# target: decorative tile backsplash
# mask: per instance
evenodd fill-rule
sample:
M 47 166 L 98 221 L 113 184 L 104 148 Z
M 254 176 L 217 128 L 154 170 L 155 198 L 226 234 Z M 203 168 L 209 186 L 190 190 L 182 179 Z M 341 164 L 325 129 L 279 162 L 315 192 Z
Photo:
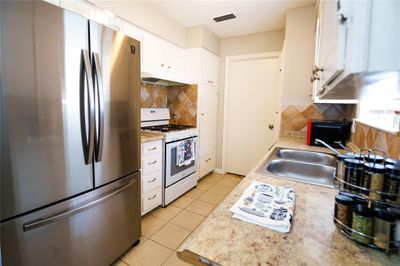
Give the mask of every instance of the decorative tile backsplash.
M 197 122 L 197 85 L 192 85 L 166 86 L 149 83 L 141 83 L 141 108 L 169 108 L 171 117 L 170 123 L 175 124 L 196 126 Z
M 400 159 L 400 136 L 396 136 L 390 133 L 385 132 L 368 126 L 360 123 L 356 122 L 355 128 L 355 132 L 352 134 L 351 139 L 352 143 L 361 149 L 366 148 L 373 148 L 381 150 L 385 152 L 391 158 L 396 159 Z
M 187 125 L 196 126 L 197 122 L 197 102 L 198 96 L 197 85 L 183 85 L 179 86 L 172 86 L 167 88 L 168 92 L 167 96 L 168 102 L 168 107 L 171 114 L 171 118 L 170 123 L 174 124 L 183 125 Z
M 141 108 L 167 108 L 167 90 L 165 86 L 148 83 L 141 83 Z
M 282 106 L 281 121 L 281 127 L 280 136 L 283 137 L 288 136 L 295 137 L 299 137 L 306 138 L 307 124 L 309 119 L 339 120 L 347 119 L 350 120 L 354 117 L 355 107 L 354 105 L 344 105 L 322 104 L 313 104 L 309 105 L 294 105 Z

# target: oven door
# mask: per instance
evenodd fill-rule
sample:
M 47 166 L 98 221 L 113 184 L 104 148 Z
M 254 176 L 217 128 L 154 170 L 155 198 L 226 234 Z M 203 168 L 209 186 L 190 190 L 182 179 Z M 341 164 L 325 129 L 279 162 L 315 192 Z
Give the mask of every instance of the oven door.
M 165 169 L 165 187 L 168 187 L 184 178 L 189 175 L 197 171 L 197 137 L 192 138 L 193 139 L 194 151 L 195 158 L 190 164 L 186 165 L 178 166 L 177 161 L 177 147 L 182 140 L 177 141 L 168 143 L 166 143 Z

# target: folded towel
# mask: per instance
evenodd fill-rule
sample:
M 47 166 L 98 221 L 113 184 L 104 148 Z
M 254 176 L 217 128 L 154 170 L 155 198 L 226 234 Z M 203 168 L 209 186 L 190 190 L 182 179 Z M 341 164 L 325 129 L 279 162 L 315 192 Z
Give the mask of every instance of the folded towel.
M 193 161 L 195 160 L 194 141 L 193 139 L 188 139 L 180 142 L 177 147 L 177 152 L 176 154 L 177 156 L 176 164 L 179 168 L 183 165 L 188 165 Z
M 249 187 L 244 191 L 240 198 L 230 209 L 233 214 L 233 218 L 239 219 L 243 221 L 251 223 L 271 229 L 283 233 L 288 233 L 291 227 L 292 219 L 294 213 L 295 197 L 294 189 L 285 187 L 271 185 L 259 182 L 253 181 Z

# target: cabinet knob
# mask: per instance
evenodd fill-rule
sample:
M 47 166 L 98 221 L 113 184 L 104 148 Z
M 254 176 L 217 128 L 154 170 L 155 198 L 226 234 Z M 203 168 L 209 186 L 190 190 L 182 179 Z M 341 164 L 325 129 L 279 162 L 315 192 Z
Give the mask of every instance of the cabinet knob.
M 312 83 L 316 80 L 320 80 L 320 77 L 318 75 L 314 74 L 313 74 L 310 79 L 311 83 Z
M 312 74 L 314 75 L 321 71 L 322 72 L 325 70 L 322 68 L 317 67 L 319 66 L 314 65 L 312 69 Z
M 164 64 L 161 64 L 161 67 L 164 67 Z
M 270 124 L 268 125 L 270 126 L 268 126 L 271 131 L 274 127 L 274 125 Z
M 168 69 L 172 68 L 170 67 L 172 66 L 168 66 Z
M 338 14 L 337 17 L 338 22 L 340 22 L 342 24 L 346 23 L 347 19 L 343 14 Z

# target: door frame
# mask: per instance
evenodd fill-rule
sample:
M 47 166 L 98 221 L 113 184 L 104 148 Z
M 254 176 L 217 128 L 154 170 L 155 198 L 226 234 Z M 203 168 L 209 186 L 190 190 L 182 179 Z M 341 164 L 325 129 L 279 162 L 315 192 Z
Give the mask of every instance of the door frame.
M 273 58 L 277 58 L 280 69 L 280 74 L 278 78 L 278 91 L 277 95 L 278 107 L 278 117 L 277 121 L 275 139 L 279 138 L 280 124 L 281 103 L 282 87 L 282 76 L 283 68 L 282 51 L 276 51 L 274 52 L 269 52 L 249 54 L 233 56 L 227 56 L 225 59 L 225 70 L 224 77 L 225 81 L 224 90 L 224 106 L 223 115 L 222 148 L 222 170 L 225 174 L 227 172 L 226 165 L 226 159 L 227 137 L 227 128 L 228 124 L 227 120 L 228 100 L 229 91 L 230 83 L 229 85 L 230 66 L 233 62 L 241 60 L 252 59 Z

